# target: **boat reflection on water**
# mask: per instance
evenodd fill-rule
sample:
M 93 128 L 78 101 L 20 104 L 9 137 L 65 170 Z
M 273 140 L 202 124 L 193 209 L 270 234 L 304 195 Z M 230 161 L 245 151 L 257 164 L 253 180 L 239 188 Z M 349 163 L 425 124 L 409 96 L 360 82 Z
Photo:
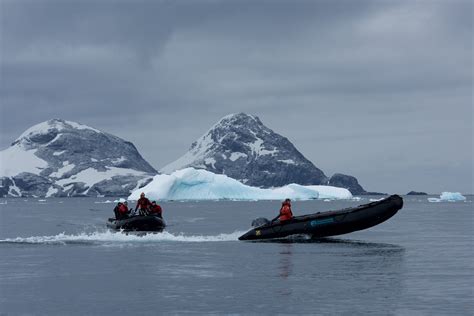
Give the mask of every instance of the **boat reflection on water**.
M 344 296 L 351 300 L 360 301 L 360 300 L 373 301 L 378 308 L 377 312 L 384 314 L 390 314 L 396 310 L 403 291 L 403 280 L 407 278 L 405 274 L 405 248 L 395 244 L 367 242 L 356 240 L 329 238 L 315 239 L 302 237 L 296 238 L 267 241 L 275 244 L 278 248 L 278 261 L 276 266 L 279 282 L 275 285 L 274 294 L 282 297 L 286 300 L 298 300 L 300 283 L 311 284 L 309 288 L 310 294 L 324 310 L 331 311 L 333 307 L 325 305 L 333 295 Z M 308 253 L 312 254 L 312 260 L 308 263 Z M 385 293 L 378 297 L 377 293 Z

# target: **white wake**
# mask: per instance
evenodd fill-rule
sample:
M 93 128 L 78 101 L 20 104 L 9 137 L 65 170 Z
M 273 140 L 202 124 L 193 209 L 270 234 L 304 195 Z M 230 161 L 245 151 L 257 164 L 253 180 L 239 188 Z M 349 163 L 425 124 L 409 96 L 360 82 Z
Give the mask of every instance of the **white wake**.
M 106 231 L 100 232 L 73 234 L 60 233 L 56 235 L 48 236 L 17 237 L 13 238 L 0 239 L 0 243 L 39 244 L 58 244 L 62 245 L 71 244 L 110 244 L 163 242 L 173 241 L 174 242 L 218 242 L 235 241 L 245 232 L 237 231 L 229 234 L 207 235 L 185 235 L 181 233 L 175 234 L 167 232 L 155 233 L 139 234 L 119 232 Z

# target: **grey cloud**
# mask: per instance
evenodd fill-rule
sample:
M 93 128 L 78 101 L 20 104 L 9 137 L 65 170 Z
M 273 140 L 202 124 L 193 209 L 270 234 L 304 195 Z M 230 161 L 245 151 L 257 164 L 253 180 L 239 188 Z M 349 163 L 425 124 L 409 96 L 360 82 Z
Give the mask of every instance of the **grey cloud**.
M 2 1 L 1 22 L 1 146 L 5 147 L 30 125 L 55 117 L 78 121 L 111 132 L 134 142 L 151 164 L 158 168 L 178 157 L 219 118 L 229 113 L 242 111 L 259 115 L 268 126 L 291 139 L 306 156 L 327 173 L 344 172 L 355 175 L 370 190 L 388 191 L 423 188 L 407 188 L 414 178 L 427 190 L 438 191 L 444 186 L 436 181 L 432 172 L 417 171 L 426 169 L 427 157 L 435 157 L 440 167 L 457 174 L 466 173 L 450 188 L 472 192 L 472 31 L 472 2 L 466 1 L 208 1 Z M 387 174 L 403 174 L 408 184 L 398 178 L 393 182 L 379 179 L 367 166 L 378 165 L 379 161 L 386 161 Z M 445 145 L 456 152 L 456 159 L 446 150 L 438 150 Z M 407 156 L 397 156 L 398 147 L 404 150 Z M 453 167 L 453 161 L 459 161 L 463 167 Z M 348 160 L 348 152 L 355 157 Z

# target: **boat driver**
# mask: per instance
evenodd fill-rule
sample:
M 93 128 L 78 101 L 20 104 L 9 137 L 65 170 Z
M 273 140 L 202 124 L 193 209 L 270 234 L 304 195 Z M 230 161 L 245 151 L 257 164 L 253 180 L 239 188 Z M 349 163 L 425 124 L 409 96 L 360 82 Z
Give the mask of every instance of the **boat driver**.
M 288 198 L 282 202 L 282 204 L 278 216 L 273 219 L 272 222 L 273 222 L 278 219 L 280 222 L 284 222 L 292 219 L 293 218 L 293 214 L 291 208 L 291 200 Z
M 151 203 L 149 199 L 145 197 L 145 193 L 143 191 L 140 195 L 140 199 L 137 202 L 134 212 L 136 213 L 137 209 L 139 209 L 139 215 L 146 216 L 144 215 L 148 215 L 150 206 L 151 206 Z

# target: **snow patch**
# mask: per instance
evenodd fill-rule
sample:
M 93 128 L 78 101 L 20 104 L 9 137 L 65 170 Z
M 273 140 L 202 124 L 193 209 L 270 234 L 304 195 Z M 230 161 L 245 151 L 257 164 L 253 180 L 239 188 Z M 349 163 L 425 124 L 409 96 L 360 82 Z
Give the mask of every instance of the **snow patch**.
M 9 190 L 8 195 L 19 197 L 21 196 L 21 190 L 17 187 L 15 182 L 13 178 L 10 178 L 10 179 L 13 183 L 13 185 L 9 187 Z
M 293 161 L 295 160 L 289 159 L 285 160 L 278 160 L 278 161 L 288 164 L 297 164 Z
M 24 149 L 18 145 L 14 145 L 0 152 L 0 176 L 11 177 L 23 172 L 31 173 L 37 175 L 45 168 L 48 166 L 47 162 L 41 159 L 35 155 L 37 149 L 29 150 Z
M 252 152 L 257 156 L 259 156 L 261 153 L 262 148 L 261 148 L 264 141 L 262 139 L 258 138 L 256 138 L 258 139 L 254 142 L 248 145 Z
M 213 169 L 215 169 L 215 165 L 216 161 L 214 158 L 206 158 L 204 161 L 206 165 L 211 165 Z
M 54 172 L 49 175 L 51 177 L 57 178 L 61 178 L 64 174 L 74 169 L 75 167 L 75 165 L 73 164 L 69 164 L 69 161 L 64 161 L 63 163 L 63 167 Z
M 248 157 L 247 156 L 247 155 L 243 153 L 239 152 L 233 152 L 230 157 L 229 159 L 232 161 L 235 161 L 239 159 L 240 158 Z
M 58 192 L 58 189 L 51 186 L 48 190 L 45 197 L 47 198 L 52 196 L 54 194 Z
M 127 160 L 126 157 L 122 156 L 119 158 L 117 158 L 110 161 L 114 164 L 118 164 Z
M 67 151 L 65 150 L 58 152 L 54 152 L 53 154 L 54 156 L 58 156 L 63 154 Z
M 279 150 L 277 150 L 276 148 L 274 149 L 270 151 L 271 150 L 262 149 L 260 152 L 260 154 L 261 156 L 266 155 L 273 155 L 279 152 Z

